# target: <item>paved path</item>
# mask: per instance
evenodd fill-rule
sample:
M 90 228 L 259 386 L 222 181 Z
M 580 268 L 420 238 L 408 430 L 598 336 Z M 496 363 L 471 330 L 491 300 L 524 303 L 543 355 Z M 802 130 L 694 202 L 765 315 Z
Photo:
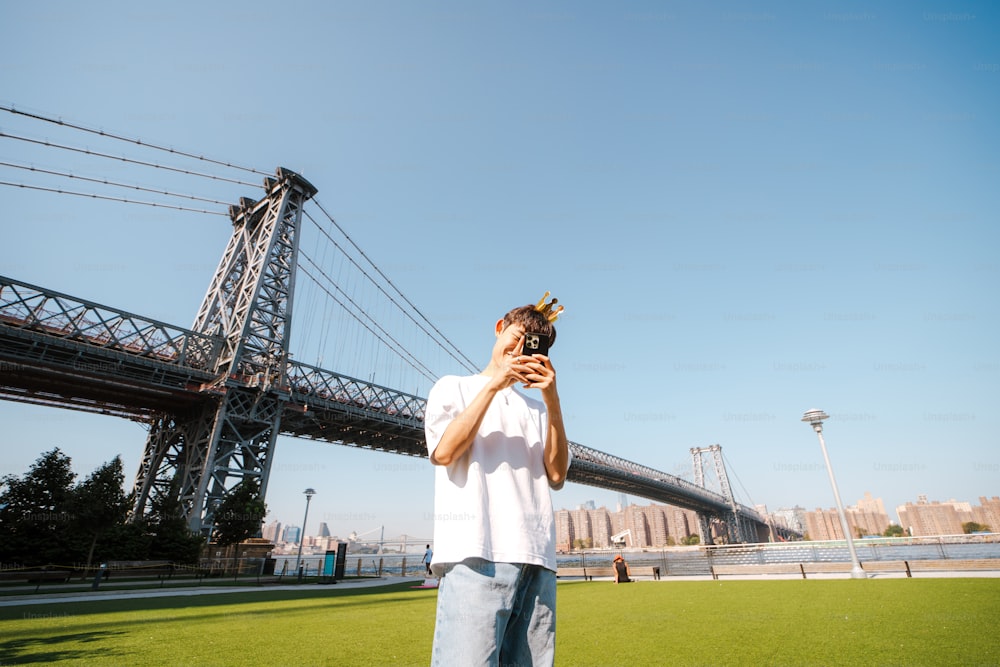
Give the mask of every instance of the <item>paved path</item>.
M 204 586 L 149 588 L 125 590 L 86 590 L 66 592 L 0 596 L 0 607 L 95 601 L 113 599 L 124 599 L 191 596 L 251 592 L 270 592 L 312 590 L 337 590 L 345 588 L 363 588 L 389 585 L 408 582 L 418 587 L 424 580 L 411 577 L 385 577 L 341 580 L 334 586 L 327 584 L 276 585 L 230 586 Z

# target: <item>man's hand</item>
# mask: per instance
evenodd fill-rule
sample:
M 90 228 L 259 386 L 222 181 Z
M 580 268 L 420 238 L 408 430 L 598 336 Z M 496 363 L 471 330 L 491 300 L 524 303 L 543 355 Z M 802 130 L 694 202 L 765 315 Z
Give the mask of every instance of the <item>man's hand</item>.
M 569 464 L 568 442 L 565 431 L 559 398 L 556 385 L 556 373 L 548 356 L 539 354 L 526 357 L 518 357 L 513 367 L 525 377 L 524 388 L 536 388 L 540 390 L 548 412 L 548 431 L 545 436 L 544 455 L 544 463 L 550 486 L 555 489 L 561 488 L 564 484 Z
M 496 365 L 491 384 L 498 390 L 505 389 L 520 381 L 525 387 L 529 387 L 529 381 L 525 374 L 530 369 L 522 361 L 528 359 L 521 354 L 523 348 L 524 338 L 523 333 L 518 339 L 513 349 L 505 353 Z
M 524 378 L 523 385 L 526 389 L 535 388 L 539 389 L 545 394 L 547 390 L 555 387 L 555 372 L 548 357 L 540 354 L 516 357 L 514 367 Z

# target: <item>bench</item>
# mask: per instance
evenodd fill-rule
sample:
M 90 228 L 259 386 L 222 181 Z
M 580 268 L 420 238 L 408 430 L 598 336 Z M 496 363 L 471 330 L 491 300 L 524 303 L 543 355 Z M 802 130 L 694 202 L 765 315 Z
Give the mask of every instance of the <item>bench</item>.
M 567 567 L 567 568 L 557 568 L 557 578 L 564 578 L 569 577 L 578 578 L 582 578 L 589 581 L 596 577 L 614 577 L 614 572 L 612 567 Z
M 630 565 L 629 569 L 631 578 L 634 579 L 637 577 L 643 577 L 648 576 L 658 581 L 661 577 L 661 568 L 658 566 L 643 566 L 631 567 Z
M 104 579 L 139 578 L 150 578 L 155 577 L 159 578 L 170 577 L 174 574 L 177 568 L 169 561 L 109 561 L 105 570 Z
M 804 578 L 809 574 L 844 573 L 850 573 L 853 569 L 853 564 L 849 562 L 808 562 L 799 564 Z M 864 564 L 861 568 L 864 569 Z
M 30 584 L 35 584 L 35 592 L 37 593 L 44 582 L 52 581 L 62 583 L 68 582 L 73 574 L 72 570 L 55 568 L 51 569 L 47 568 L 41 569 L 7 570 L 0 572 L 0 581 L 23 581 Z
M 802 567 L 799 563 L 775 563 L 773 564 L 748 564 L 726 565 L 713 565 L 711 568 L 712 577 L 715 581 L 722 575 L 755 575 L 764 574 L 787 575 L 799 575 L 805 579 L 805 574 Z
M 595 577 L 608 578 L 614 579 L 614 567 L 568 567 L 557 569 L 557 578 L 578 577 L 590 581 Z M 658 580 L 660 577 L 661 568 L 658 566 L 639 566 L 629 568 L 630 574 L 632 579 L 642 576 L 648 576 Z
M 912 576 L 909 572 L 960 571 L 993 571 L 1000 570 L 1000 558 L 990 559 L 951 559 L 929 560 L 910 560 L 903 563 L 908 564 L 908 576 Z
M 582 578 L 589 579 L 587 572 L 587 568 L 583 567 L 566 567 L 566 568 L 557 568 L 557 578 Z
M 62 570 L 55 569 L 51 570 L 7 570 L 0 572 L 0 581 L 25 581 L 29 583 L 36 583 L 46 581 L 57 581 L 64 582 L 69 580 L 72 575 L 71 570 Z
M 811 574 L 850 573 L 854 567 L 851 562 L 806 562 L 802 563 L 741 564 L 737 565 L 717 565 L 712 567 L 712 578 L 717 579 L 723 575 L 795 575 L 805 579 Z M 875 565 L 880 562 L 873 562 L 869 564 L 862 564 L 862 568 L 866 571 L 903 571 L 903 561 L 883 562 L 881 566 L 869 569 L 869 565 Z

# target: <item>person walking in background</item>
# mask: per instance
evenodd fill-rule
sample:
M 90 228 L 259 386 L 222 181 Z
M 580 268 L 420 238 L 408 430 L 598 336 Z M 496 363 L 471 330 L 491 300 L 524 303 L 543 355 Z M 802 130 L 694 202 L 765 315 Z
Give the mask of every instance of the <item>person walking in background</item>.
M 562 488 L 571 461 L 556 384 L 556 374 L 547 351 L 557 336 L 553 323 L 562 308 L 552 309 L 557 300 L 545 304 L 548 292 L 537 305 L 515 308 L 494 323 L 495 342 L 488 365 L 479 375 L 442 377 L 430 391 L 426 405 L 425 432 L 430 461 L 435 465 L 435 553 L 431 569 L 440 579 L 431 665 L 446 667 L 486 665 L 550 665 L 554 664 L 556 585 L 555 524 L 550 490 Z M 540 392 L 540 398 L 514 390 L 514 384 Z
M 426 573 L 429 577 L 432 574 L 430 565 L 433 557 L 433 551 L 428 543 L 423 557 L 422 562 L 425 565 Z

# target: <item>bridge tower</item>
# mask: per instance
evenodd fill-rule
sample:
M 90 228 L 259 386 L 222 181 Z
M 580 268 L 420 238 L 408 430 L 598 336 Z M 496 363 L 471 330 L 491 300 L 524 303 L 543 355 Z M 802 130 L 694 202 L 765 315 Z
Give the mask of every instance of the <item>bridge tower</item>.
M 212 529 L 214 512 L 225 496 L 244 480 L 256 480 L 264 497 L 283 410 L 289 398 L 286 376 L 302 207 L 318 190 L 298 174 L 279 167 L 274 178 L 264 178 L 265 196 L 258 201 L 243 198 L 229 210 L 234 230 L 196 317 L 193 330 L 221 339 L 220 351 L 210 364 L 216 379 L 199 388 L 205 400 L 188 414 L 161 414 L 152 422 L 135 484 L 135 515 L 140 516 L 149 508 L 153 493 L 177 493 L 190 528 L 208 535 Z
M 708 453 L 712 455 L 716 475 L 720 485 L 720 493 L 729 501 L 732 511 L 722 518 L 727 528 L 728 535 L 731 542 L 745 543 L 749 534 L 740 517 L 738 504 L 731 489 L 723 459 L 721 445 L 715 444 L 708 447 L 699 448 L 695 447 L 690 448 L 693 464 L 695 484 L 706 488 L 702 454 Z M 711 520 L 712 516 L 704 512 L 698 512 L 699 521 L 703 543 L 709 543 L 711 536 Z

